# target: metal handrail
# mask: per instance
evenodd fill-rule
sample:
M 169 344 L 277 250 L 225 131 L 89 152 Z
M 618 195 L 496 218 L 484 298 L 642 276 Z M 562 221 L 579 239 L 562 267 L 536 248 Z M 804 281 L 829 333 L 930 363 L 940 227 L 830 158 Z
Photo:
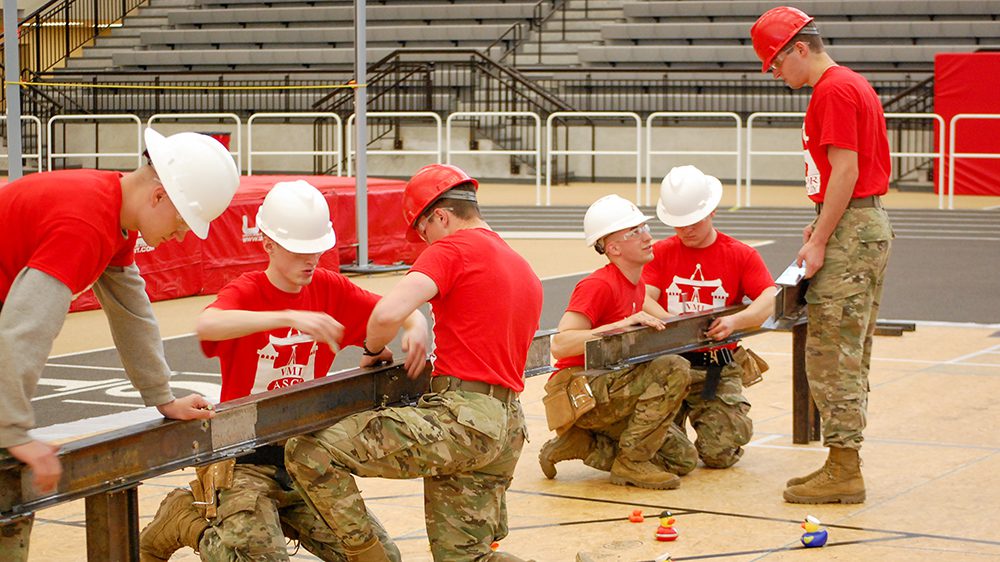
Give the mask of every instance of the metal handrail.
M 712 155 L 735 156 L 735 163 L 736 173 L 735 178 L 737 207 L 741 206 L 741 163 L 740 159 L 742 155 L 742 120 L 736 113 L 730 112 L 654 112 L 647 117 L 646 124 L 646 195 L 645 202 L 648 206 L 652 200 L 650 194 L 652 179 L 652 155 Z M 735 151 L 707 150 L 702 149 L 694 150 L 653 150 L 652 143 L 653 123 L 655 119 L 668 117 L 712 119 L 731 119 L 735 121 L 735 136 L 736 146 Z
M 953 116 L 949 124 L 949 137 L 948 148 L 949 152 L 948 181 L 948 209 L 954 209 L 955 160 L 959 158 L 974 159 L 1000 159 L 1000 154 L 996 153 L 978 152 L 956 152 L 955 147 L 957 132 L 957 125 L 958 121 L 975 119 L 980 120 L 996 120 L 1000 119 L 1000 114 L 959 113 Z M 944 189 L 939 185 L 939 191 Z
M 535 156 L 536 198 L 536 205 L 541 205 L 541 171 L 542 167 L 541 140 L 541 120 L 537 113 L 518 111 L 498 111 L 494 112 L 488 111 L 468 111 L 464 112 L 456 112 L 449 115 L 446 120 L 446 137 L 445 148 L 447 152 L 446 164 L 451 164 L 451 155 L 530 155 Z M 535 143 L 535 150 L 492 150 L 488 151 L 452 149 L 452 124 L 454 120 L 468 117 L 526 117 L 532 119 L 535 123 L 534 135 Z
M 247 156 L 247 176 L 253 176 L 253 155 L 270 156 L 287 156 L 300 155 L 323 156 L 336 156 L 337 177 L 341 175 L 342 141 L 342 122 L 340 116 L 335 113 L 313 112 L 306 113 L 254 113 L 247 121 L 247 137 L 248 141 Z M 335 128 L 336 150 L 287 151 L 262 151 L 253 149 L 253 126 L 255 121 L 259 119 L 272 119 L 275 118 L 311 118 L 316 120 L 325 119 L 334 120 Z
M 554 112 L 547 117 L 546 124 L 546 205 L 551 205 L 552 156 L 557 155 L 590 155 L 635 156 L 636 160 L 635 182 L 636 190 L 635 201 L 637 205 L 641 204 L 641 182 L 642 140 L 641 136 L 642 120 L 638 115 L 632 112 Z M 635 123 L 635 150 L 571 150 L 567 149 L 563 150 L 554 149 L 553 136 L 554 131 L 553 120 L 565 118 L 578 118 L 585 119 L 593 126 L 593 119 L 632 119 Z

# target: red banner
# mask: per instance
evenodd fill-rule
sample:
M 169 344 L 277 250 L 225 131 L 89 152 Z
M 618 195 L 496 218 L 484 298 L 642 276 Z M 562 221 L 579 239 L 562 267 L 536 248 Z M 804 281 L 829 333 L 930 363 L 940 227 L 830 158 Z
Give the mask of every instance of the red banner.
M 948 128 L 954 115 L 961 113 L 1000 114 L 1000 57 L 1000 53 L 963 53 L 959 54 L 939 54 L 935 56 L 935 113 L 941 115 Z M 984 159 L 956 158 L 955 163 L 955 194 L 1000 195 L 1000 159 Z M 956 147 L 948 147 L 949 151 L 972 153 L 987 153 L 1000 154 L 1000 120 L 962 119 L 956 125 Z M 947 189 L 948 169 L 945 169 L 945 186 L 934 185 L 936 190 Z M 945 143 L 949 142 L 947 129 Z M 935 144 L 938 132 L 936 126 Z

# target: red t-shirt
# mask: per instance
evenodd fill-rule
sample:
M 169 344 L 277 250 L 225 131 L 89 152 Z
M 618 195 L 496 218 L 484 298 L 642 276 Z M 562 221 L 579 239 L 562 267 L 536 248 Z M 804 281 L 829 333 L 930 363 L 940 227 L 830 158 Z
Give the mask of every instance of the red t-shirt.
M 659 304 L 672 314 L 696 313 L 741 303 L 744 297 L 755 299 L 766 289 L 774 285 L 773 279 L 759 253 L 753 248 L 717 230 L 716 240 L 706 248 L 692 248 L 685 246 L 676 235 L 657 242 L 653 246 L 654 259 L 643 267 L 642 279 L 646 284 L 660 289 Z
M 645 283 L 641 280 L 634 285 L 615 264 L 609 264 L 584 278 L 575 286 L 566 310 L 584 315 L 591 322 L 591 329 L 624 319 L 642 310 L 645 298 Z M 584 354 L 559 359 L 554 367 L 558 370 L 569 367 L 584 365 Z
M 672 314 L 695 313 L 742 303 L 744 297 L 754 300 L 766 289 L 774 285 L 774 281 L 759 253 L 751 247 L 717 230 L 715 242 L 705 248 L 692 248 L 685 246 L 677 236 L 656 242 L 653 247 L 654 260 L 644 266 L 642 278 L 645 283 L 660 289 L 659 304 Z M 726 347 L 736 347 L 735 343 Z
M 418 257 L 410 271 L 428 275 L 437 286 L 438 292 L 430 301 L 434 318 L 435 351 L 432 357 L 434 375 L 450 375 L 466 380 L 502 385 L 520 393 L 524 389 L 523 373 L 530 344 L 539 325 L 543 293 L 541 283 L 527 262 L 504 242 L 495 232 L 481 228 L 460 230 L 432 244 Z
M 861 198 L 873 195 L 882 195 L 887 192 L 891 166 L 885 119 L 881 103 L 875 91 L 864 77 L 846 67 L 835 66 L 828 69 L 816 84 L 805 115 L 802 134 L 804 152 L 807 196 L 815 202 L 823 202 L 831 171 L 827 150 L 830 145 L 857 152 L 859 173 L 851 198 Z
M 121 173 L 93 170 L 69 170 L 31 174 L 0 188 L 0 237 L 3 241 L 0 251 L 0 302 L 5 301 L 16 275 L 27 266 L 53 276 L 66 285 L 75 297 L 89 288 L 108 266 L 126 266 L 133 263 L 137 234 L 123 231 L 120 225 L 120 214 L 122 206 Z
M 219 357 L 222 374 L 221 401 L 226 401 L 326 376 L 336 354 L 329 346 L 315 342 L 313 338 L 294 329 L 286 327 L 227 340 L 201 342 L 203 352 L 209 357 Z M 380 297 L 359 287 L 340 274 L 329 270 L 317 269 L 310 284 L 296 294 L 284 292 L 274 286 L 262 271 L 243 274 L 221 289 L 211 307 L 226 310 L 270 311 L 283 310 L 297 310 L 325 312 L 344 325 L 345 331 L 341 346 L 363 345 L 370 314 Z

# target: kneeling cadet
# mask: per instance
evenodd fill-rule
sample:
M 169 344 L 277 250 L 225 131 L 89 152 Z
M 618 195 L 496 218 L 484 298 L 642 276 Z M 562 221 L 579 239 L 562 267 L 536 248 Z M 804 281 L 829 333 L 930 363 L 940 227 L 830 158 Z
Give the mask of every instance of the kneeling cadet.
M 542 470 L 548 478 L 556 477 L 555 462 L 579 458 L 593 468 L 610 472 L 611 483 L 653 489 L 671 489 L 680 486 L 680 475 L 690 472 L 698 462 L 695 449 L 681 429 L 672 422 L 680 409 L 690 381 L 688 361 L 676 355 L 665 355 L 645 363 L 588 378 L 594 400 L 587 406 L 580 408 L 581 394 L 579 390 L 571 392 L 579 403 L 570 416 L 558 405 L 570 387 L 587 388 L 577 382 L 583 375 L 585 341 L 597 338 L 599 333 L 640 324 L 662 330 L 666 313 L 647 293 L 641 277 L 643 266 L 653 258 L 652 239 L 645 215 L 632 203 L 616 195 L 608 195 L 593 203 L 584 217 L 586 243 L 608 258 L 609 264 L 581 280 L 575 287 L 551 345 L 557 371 L 547 383 L 546 411 L 549 425 L 559 435 L 543 445 L 539 458 Z
M 263 247 L 268 256 L 267 270 L 244 274 L 222 289 L 213 303 L 198 317 L 197 332 L 205 355 L 221 359 L 223 402 L 324 376 L 343 345 L 362 346 L 368 318 L 380 297 L 358 287 L 341 274 L 318 267 L 321 255 L 335 246 L 336 239 L 325 198 L 316 188 L 302 180 L 276 184 L 267 195 L 255 219 L 263 235 Z M 269 445 L 239 458 L 201 467 L 191 489 L 176 489 L 165 497 L 154 519 L 140 535 L 140 561 L 163 562 L 184 545 L 193 548 L 205 562 L 241 560 L 280 562 L 289 560 L 285 537 L 297 539 L 304 548 L 326 562 L 350 560 L 342 542 L 311 509 L 295 489 L 284 466 L 284 451 L 281 445 Z M 415 374 L 423 369 L 427 347 L 427 322 L 416 310 L 405 317 L 402 344 L 407 355 L 406 366 Z M 400 554 L 373 515 L 368 522 L 384 546 L 389 560 L 400 561 Z M 382 348 L 378 354 L 364 354 L 361 367 L 392 358 L 391 350 Z

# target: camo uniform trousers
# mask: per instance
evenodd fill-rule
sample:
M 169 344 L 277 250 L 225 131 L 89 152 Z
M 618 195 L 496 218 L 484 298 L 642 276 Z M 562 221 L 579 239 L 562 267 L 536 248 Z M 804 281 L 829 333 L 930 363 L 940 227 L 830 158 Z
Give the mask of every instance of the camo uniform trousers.
M 0 560 L 7 562 L 27 562 L 30 534 L 34 518 L 34 514 L 0 526 Z
M 345 562 L 346 558 L 341 541 L 307 505 L 296 491 L 288 489 L 277 480 L 278 470 L 275 466 L 248 464 L 236 464 L 234 471 L 233 486 L 219 493 L 218 515 L 203 534 L 199 544 L 201 559 L 206 562 L 287 562 L 289 558 L 286 546 L 285 535 L 297 538 L 302 547 L 326 562 Z M 372 515 L 370 524 L 385 547 L 390 559 L 396 562 L 401 560 L 400 554 L 380 523 Z
M 821 416 L 824 445 L 830 447 L 861 449 L 865 427 L 869 384 L 868 378 L 873 335 L 876 323 L 893 233 L 887 213 L 881 208 L 848 208 L 827 243 L 824 265 L 813 277 L 806 295 L 808 320 L 808 334 L 806 346 L 806 367 L 810 390 Z
M 297 487 L 334 532 L 346 544 L 355 548 L 368 542 L 374 536 L 366 508 L 353 476 L 405 479 L 423 478 L 426 528 L 434 561 L 463 562 L 506 559 L 489 546 L 508 534 L 505 495 L 526 437 L 524 414 L 516 397 L 507 402 L 482 394 L 458 390 L 423 394 L 416 406 L 388 408 L 351 415 L 331 427 L 308 436 L 289 438 L 285 451 L 285 464 Z
M 589 381 L 597 406 L 577 420 L 575 427 L 590 431 L 594 437 L 594 447 L 584 461 L 587 466 L 608 472 L 619 454 L 633 461 L 650 461 L 667 471 L 680 475 L 689 473 L 697 465 L 697 452 L 682 430 L 672 423 L 681 406 L 690 383 L 690 369 L 688 360 L 676 355 L 667 355 L 639 365 L 598 375 Z
M 726 468 L 736 463 L 743 454 L 742 446 L 750 441 L 753 431 L 752 421 L 749 417 L 750 403 L 742 394 L 742 368 L 735 361 L 723 367 L 715 398 L 706 401 L 701 396 L 707 372 L 704 368 L 691 368 L 692 385 L 677 418 L 682 428 L 685 417 L 689 419 L 697 435 L 695 445 L 698 455 L 706 466 L 713 468 Z

